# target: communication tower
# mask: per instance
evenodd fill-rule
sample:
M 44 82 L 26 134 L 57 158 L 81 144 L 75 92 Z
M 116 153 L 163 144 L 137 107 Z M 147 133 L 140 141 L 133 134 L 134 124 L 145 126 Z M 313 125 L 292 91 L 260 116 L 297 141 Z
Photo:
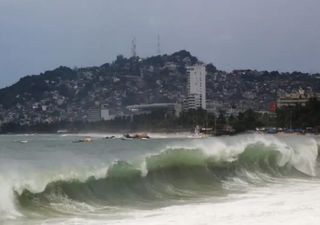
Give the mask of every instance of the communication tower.
M 137 56 L 136 47 L 137 47 L 136 43 L 136 39 L 135 37 L 132 41 L 131 46 L 131 53 L 132 57 L 136 57 Z
M 157 38 L 157 55 L 161 55 L 161 47 L 160 40 L 160 36 L 158 33 Z

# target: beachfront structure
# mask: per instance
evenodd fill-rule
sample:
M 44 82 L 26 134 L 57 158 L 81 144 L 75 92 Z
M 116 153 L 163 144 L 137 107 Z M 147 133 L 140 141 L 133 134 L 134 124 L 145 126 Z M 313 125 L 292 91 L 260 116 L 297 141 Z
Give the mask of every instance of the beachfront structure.
M 188 78 L 187 91 L 188 93 L 187 97 L 184 102 L 184 108 L 185 110 L 202 108 L 202 109 L 206 109 L 206 66 L 202 64 L 198 64 L 187 68 Z
M 319 97 L 318 94 L 312 93 L 306 93 L 305 90 L 301 89 L 299 89 L 299 91 L 295 93 L 288 94 L 284 96 L 281 96 L 277 101 L 277 106 L 278 108 L 285 107 L 294 106 L 298 105 L 305 106 L 308 101 L 312 98 L 317 98 Z
M 181 108 L 182 108 L 181 104 L 175 103 L 154 103 L 152 104 L 147 104 L 131 105 L 126 107 L 130 112 L 140 114 L 146 114 L 151 113 L 151 112 L 156 110 L 163 109 L 167 111 L 168 113 L 173 114 L 177 117 L 179 117 L 181 112 Z
M 110 110 L 105 108 L 101 108 L 101 120 L 105 121 L 109 121 L 115 119 L 115 115 L 111 115 L 110 112 Z
M 101 105 L 100 114 L 101 120 L 104 121 L 109 121 L 115 119 L 115 115 L 111 115 L 109 108 L 109 106 L 107 105 L 103 105 L 105 104 Z

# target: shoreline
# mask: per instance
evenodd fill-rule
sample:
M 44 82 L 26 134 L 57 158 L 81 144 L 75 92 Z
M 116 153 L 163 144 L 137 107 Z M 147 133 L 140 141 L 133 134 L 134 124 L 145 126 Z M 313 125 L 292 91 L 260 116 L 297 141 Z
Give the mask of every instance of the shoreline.
M 302 137 L 304 136 L 308 137 L 309 136 L 320 137 L 320 134 L 312 133 L 308 133 L 304 134 L 300 133 L 287 133 L 281 132 L 273 134 L 264 133 L 258 132 L 250 132 L 250 131 L 238 133 L 231 135 L 196 135 L 190 131 L 181 131 L 173 132 L 175 131 L 167 132 L 158 131 L 148 132 L 144 131 L 138 132 L 107 132 L 87 131 L 89 132 L 83 131 L 85 132 L 70 132 L 66 133 L 48 132 L 41 132 L 19 133 L 4 133 L 0 134 L 0 136 L 24 136 L 26 137 L 46 135 L 52 135 L 68 137 L 68 136 L 73 137 L 83 137 L 104 138 L 113 136 L 117 139 L 123 138 L 124 134 L 133 134 L 146 133 L 151 139 L 182 138 L 198 139 L 217 138 L 233 137 L 247 135 L 251 135 L 283 137 L 298 136 Z

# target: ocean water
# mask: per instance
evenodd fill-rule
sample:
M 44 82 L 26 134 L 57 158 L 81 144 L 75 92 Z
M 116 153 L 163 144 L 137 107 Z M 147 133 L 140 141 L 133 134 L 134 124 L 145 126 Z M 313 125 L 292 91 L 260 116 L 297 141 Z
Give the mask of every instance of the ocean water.
M 151 140 L 137 140 L 103 139 L 105 135 L 91 134 L 94 143 L 72 143 L 82 135 L 5 135 L 0 137 L 0 224 L 18 225 L 27 224 L 74 224 L 124 224 L 192 224 L 196 225 L 217 224 L 320 224 L 320 172 L 318 155 L 320 140 L 318 136 L 275 136 L 252 134 L 229 137 L 194 139 L 185 134 L 169 135 L 153 134 Z

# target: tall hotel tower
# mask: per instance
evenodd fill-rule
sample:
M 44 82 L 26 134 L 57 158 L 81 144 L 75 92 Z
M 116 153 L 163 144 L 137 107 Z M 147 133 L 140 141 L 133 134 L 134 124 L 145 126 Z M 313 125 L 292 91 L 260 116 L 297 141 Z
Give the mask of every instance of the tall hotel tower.
M 194 66 L 192 66 L 187 68 L 188 78 L 188 82 L 187 86 L 188 90 L 188 95 L 186 99 L 185 98 L 185 102 L 184 106 L 185 110 L 203 108 L 201 109 L 206 109 L 206 66 L 202 64 L 198 64 Z

